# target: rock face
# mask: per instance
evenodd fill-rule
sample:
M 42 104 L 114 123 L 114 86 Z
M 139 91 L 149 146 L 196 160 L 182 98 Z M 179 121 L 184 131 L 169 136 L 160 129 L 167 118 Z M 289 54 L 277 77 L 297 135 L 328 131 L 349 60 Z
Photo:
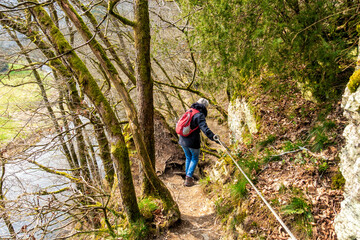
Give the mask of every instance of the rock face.
M 228 125 L 230 130 L 232 134 L 232 140 L 242 142 L 243 140 L 243 134 L 247 132 L 247 133 L 254 134 L 258 131 L 256 127 L 256 121 L 245 99 L 237 98 L 230 103 L 228 109 Z
M 340 169 L 346 181 L 344 196 L 344 200 L 341 204 L 341 210 L 335 219 L 335 230 L 339 240 L 351 240 L 360 239 L 360 88 L 354 93 L 350 93 L 349 89 L 347 88 L 343 97 L 342 106 L 344 109 L 344 114 L 350 122 L 345 129 L 343 134 L 346 140 L 346 144 L 342 150 L 340 157 L 341 158 Z

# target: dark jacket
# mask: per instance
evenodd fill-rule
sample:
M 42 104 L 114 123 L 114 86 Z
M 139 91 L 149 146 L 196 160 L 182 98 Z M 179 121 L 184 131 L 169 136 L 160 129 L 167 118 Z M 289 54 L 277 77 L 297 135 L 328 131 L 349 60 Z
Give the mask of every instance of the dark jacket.
M 207 115 L 207 110 L 206 108 L 203 104 L 195 103 L 191 105 L 191 109 L 192 107 L 200 112 L 194 115 L 190 124 L 191 129 L 195 129 L 198 125 L 200 127 L 197 129 L 188 136 L 186 137 L 180 136 L 179 140 L 179 144 L 182 146 L 197 149 L 199 149 L 201 140 L 200 139 L 200 130 L 211 140 L 215 141 L 214 140 L 213 138 L 215 134 L 208 127 L 205 119 Z

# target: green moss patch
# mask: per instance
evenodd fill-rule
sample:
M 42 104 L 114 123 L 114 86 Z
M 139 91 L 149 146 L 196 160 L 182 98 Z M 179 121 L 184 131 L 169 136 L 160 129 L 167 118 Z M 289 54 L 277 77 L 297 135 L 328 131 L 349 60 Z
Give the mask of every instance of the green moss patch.
M 347 85 L 347 86 L 352 94 L 353 93 L 356 91 L 360 84 L 360 69 L 359 69 L 357 70 L 356 70 L 350 78 L 350 80 Z

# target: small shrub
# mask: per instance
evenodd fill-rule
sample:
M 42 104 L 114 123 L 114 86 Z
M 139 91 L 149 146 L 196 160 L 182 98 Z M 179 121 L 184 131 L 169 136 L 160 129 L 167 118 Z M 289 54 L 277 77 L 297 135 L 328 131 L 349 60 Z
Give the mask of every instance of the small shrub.
M 313 221 L 313 217 L 311 213 L 311 206 L 307 204 L 305 200 L 301 198 L 295 197 L 293 197 L 290 203 L 291 204 L 286 205 L 281 208 L 281 211 L 286 215 L 291 215 L 295 217 L 295 223 L 296 228 L 302 232 L 304 232 L 310 237 L 312 234 L 312 226 L 308 223 Z
M 303 194 L 302 190 L 301 189 L 297 187 L 292 187 L 292 186 L 289 188 L 292 194 L 296 196 L 302 196 Z
M 295 156 L 294 163 L 298 163 L 302 165 L 304 165 L 306 163 L 306 159 L 304 157 L 301 152 L 297 153 Z
M 242 142 L 246 144 L 248 146 L 252 144 L 254 140 L 253 137 L 253 136 L 250 132 L 248 128 L 249 127 L 245 127 L 244 131 L 242 133 Z
M 318 167 L 318 171 L 320 175 L 324 174 L 328 169 L 329 167 L 328 163 L 325 161 L 323 161 Z
M 335 128 L 336 128 L 337 125 L 336 124 L 334 121 L 325 121 L 324 123 L 323 121 L 323 126 L 325 131 L 329 131 Z
M 279 156 L 278 156 L 272 151 L 268 149 L 265 149 L 264 153 L 265 155 L 263 159 L 263 163 L 267 163 L 273 161 L 278 161 L 282 158 Z
M 287 189 L 287 187 L 282 183 L 279 188 L 279 193 L 281 194 L 286 193 Z
M 270 200 L 272 204 L 270 205 L 275 206 L 279 206 L 280 204 L 279 199 L 275 198 Z
M 327 146 L 328 146 L 329 142 L 329 140 L 327 136 L 323 133 L 321 132 L 316 133 L 315 142 L 311 148 L 313 152 L 319 152 Z
M 294 196 L 291 200 L 290 204 L 286 205 L 281 208 L 281 211 L 286 215 L 291 215 L 295 217 L 295 228 L 302 232 L 303 232 L 310 237 L 311 237 L 312 233 L 312 227 L 310 223 L 314 220 L 314 219 L 311 213 L 311 206 L 307 204 L 305 200 L 301 198 L 295 197 Z
M 206 176 L 206 177 L 199 180 L 199 183 L 204 186 L 207 186 L 211 183 L 210 176 Z
M 243 212 L 238 213 L 234 218 L 236 222 L 236 224 L 240 224 L 244 222 L 244 221 L 247 216 L 247 215 L 246 211 L 241 211 Z
M 255 169 L 255 172 L 258 172 L 260 169 L 260 164 L 258 160 L 252 155 L 246 156 L 245 154 L 243 157 L 239 158 L 238 163 L 242 168 L 246 168 L 248 171 L 249 172 L 253 172 Z
M 205 176 L 207 177 L 200 179 L 200 181 L 199 181 L 201 188 L 202 186 L 203 191 L 207 193 L 211 193 L 213 191 L 214 187 L 214 186 L 215 185 L 211 184 L 211 180 L 209 176 Z
M 306 201 L 301 198 L 295 197 L 293 197 L 290 204 L 286 205 L 281 208 L 281 211 L 286 215 L 303 215 L 307 217 L 305 218 L 310 218 L 311 216 L 310 206 L 306 203 Z

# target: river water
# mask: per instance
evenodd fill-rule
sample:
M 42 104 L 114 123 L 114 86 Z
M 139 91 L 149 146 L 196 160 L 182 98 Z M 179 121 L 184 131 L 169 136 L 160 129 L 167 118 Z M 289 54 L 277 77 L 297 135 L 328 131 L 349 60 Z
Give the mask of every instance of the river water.
M 67 191 L 58 194 L 48 195 L 34 195 L 33 193 L 44 191 L 53 192 L 61 189 L 67 186 L 73 187 L 68 179 L 62 176 L 51 174 L 40 169 L 28 160 L 34 160 L 40 164 L 50 168 L 63 170 L 70 169 L 64 156 L 59 149 L 54 143 L 49 143 L 53 139 L 49 137 L 43 139 L 34 147 L 25 152 L 23 156 L 8 162 L 6 166 L 3 192 L 6 198 L 6 210 L 8 213 L 19 238 L 26 239 L 33 234 L 37 239 L 42 235 L 46 237 L 42 239 L 51 239 L 63 230 L 50 233 L 46 233 L 46 231 L 51 231 L 56 228 L 62 228 L 66 221 L 62 222 L 65 215 L 61 212 L 51 212 L 47 214 L 45 212 L 54 205 L 53 207 L 59 208 L 59 202 L 65 201 L 71 193 Z M 10 236 L 4 221 L 0 221 L 0 240 Z M 48 227 L 40 229 L 44 224 L 48 224 Z M 58 201 L 54 201 L 55 197 Z

